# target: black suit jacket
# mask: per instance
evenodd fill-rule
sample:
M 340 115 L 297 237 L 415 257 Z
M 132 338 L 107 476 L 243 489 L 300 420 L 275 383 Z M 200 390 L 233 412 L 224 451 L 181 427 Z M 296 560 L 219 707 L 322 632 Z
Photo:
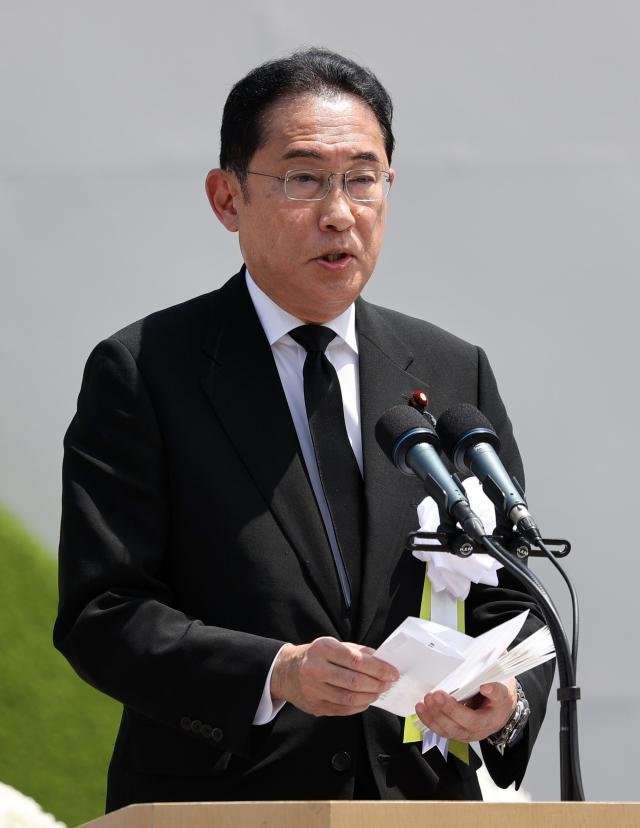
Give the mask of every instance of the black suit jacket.
M 356 717 L 312 717 L 287 704 L 270 725 L 251 725 L 271 662 L 283 642 L 304 643 L 324 634 L 376 647 L 408 615 L 418 613 L 425 566 L 402 549 L 405 535 L 416 526 L 416 505 L 424 495 L 419 482 L 396 471 L 374 442 L 377 417 L 417 387 L 427 391 L 434 415 L 464 400 L 481 408 L 501 434 L 503 462 L 523 480 L 519 453 L 488 362 L 481 350 L 429 324 L 358 300 L 356 305 L 366 506 L 362 595 L 354 619 L 346 616 L 327 538 L 310 485 L 272 353 L 247 292 L 242 271 L 219 290 L 147 317 L 99 344 L 88 359 L 75 416 L 65 438 L 63 510 L 60 551 L 60 606 L 53 639 L 83 678 L 125 705 L 110 769 L 107 807 L 111 809 L 133 802 L 179 800 L 351 798 L 362 763 L 369 761 L 382 798 L 478 798 L 474 769 L 452 757 L 446 762 L 433 750 L 424 758 L 416 745 L 402 745 L 402 720 L 375 707 Z M 474 587 L 467 601 L 467 631 L 474 635 L 529 606 L 533 612 L 524 634 L 540 624 L 533 602 L 505 578 L 498 588 Z M 503 760 L 489 747 L 485 758 L 499 784 L 521 779 L 543 714 L 552 671 L 541 667 L 523 678 L 533 711 L 527 738 Z

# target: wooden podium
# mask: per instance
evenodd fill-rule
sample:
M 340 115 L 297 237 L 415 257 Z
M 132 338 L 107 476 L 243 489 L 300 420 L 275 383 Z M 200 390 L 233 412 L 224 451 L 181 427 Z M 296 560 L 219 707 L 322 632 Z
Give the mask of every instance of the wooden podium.
M 420 801 L 329 801 L 269 802 L 165 803 L 132 805 L 85 824 L 82 828 L 194 828 L 554 828 L 601 828 L 607 826 L 618 828 L 638 828 L 640 824 L 640 803 L 503 803 Z

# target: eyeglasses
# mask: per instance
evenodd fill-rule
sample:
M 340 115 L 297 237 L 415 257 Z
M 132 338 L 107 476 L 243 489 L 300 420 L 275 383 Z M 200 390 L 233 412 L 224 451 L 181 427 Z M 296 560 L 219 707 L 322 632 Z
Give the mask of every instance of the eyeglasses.
M 284 176 L 280 176 L 253 171 L 246 171 L 250 174 L 273 178 L 283 182 L 284 191 L 287 198 L 298 201 L 319 201 L 325 198 L 331 189 L 333 177 L 340 176 L 344 177 L 344 191 L 351 200 L 358 202 L 374 202 L 383 200 L 387 195 L 391 186 L 391 175 L 389 171 L 370 169 L 355 169 L 342 173 L 332 172 L 321 169 L 298 169 L 287 171 Z

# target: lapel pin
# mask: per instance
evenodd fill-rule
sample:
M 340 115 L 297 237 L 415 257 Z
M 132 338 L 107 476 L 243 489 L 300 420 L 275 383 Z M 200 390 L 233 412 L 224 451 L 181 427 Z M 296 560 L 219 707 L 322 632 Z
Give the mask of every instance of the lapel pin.
M 422 414 L 430 423 L 435 428 L 435 419 L 432 414 L 428 411 L 429 399 L 426 393 L 423 390 L 417 389 L 412 392 L 407 399 L 408 405 L 414 408 Z

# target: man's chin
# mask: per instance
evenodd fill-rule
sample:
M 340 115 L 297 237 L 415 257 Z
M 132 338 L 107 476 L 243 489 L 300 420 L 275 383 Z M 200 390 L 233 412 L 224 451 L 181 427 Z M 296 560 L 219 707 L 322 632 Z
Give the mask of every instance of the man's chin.
M 358 280 L 347 283 L 329 285 L 325 283 L 322 290 L 307 297 L 304 308 L 305 316 L 305 321 L 320 324 L 334 319 L 342 314 L 359 296 L 366 283 Z

